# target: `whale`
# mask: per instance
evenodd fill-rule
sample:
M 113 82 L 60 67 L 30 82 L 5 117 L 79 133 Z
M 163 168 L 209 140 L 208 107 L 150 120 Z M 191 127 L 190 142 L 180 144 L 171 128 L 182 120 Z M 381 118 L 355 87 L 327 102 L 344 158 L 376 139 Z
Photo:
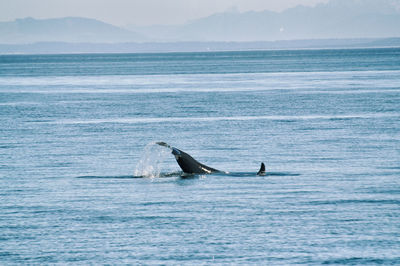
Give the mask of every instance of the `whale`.
M 263 176 L 266 175 L 265 165 L 262 161 L 259 171 L 258 170 L 257 175 Z
M 159 145 L 167 148 L 170 149 L 172 154 L 174 155 L 177 162 L 180 167 L 185 174 L 203 174 L 222 173 L 226 173 L 226 172 L 215 169 L 199 162 L 190 155 L 187 153 L 177 148 L 171 146 L 164 142 L 157 142 L 155 143 Z M 260 169 L 256 174 L 262 176 L 266 174 L 265 169 L 265 164 L 261 163 Z

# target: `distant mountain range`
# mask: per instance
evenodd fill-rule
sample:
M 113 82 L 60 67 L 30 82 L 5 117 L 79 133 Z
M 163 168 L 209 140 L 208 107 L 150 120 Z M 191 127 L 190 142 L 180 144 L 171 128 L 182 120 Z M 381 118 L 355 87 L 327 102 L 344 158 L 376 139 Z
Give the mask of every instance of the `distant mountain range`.
M 0 22 L 0 43 L 7 44 L 36 43 L 34 42 L 70 42 L 74 43 L 87 42 L 94 42 L 109 43 L 142 41 L 146 39 L 143 35 L 93 19 L 74 17 L 65 17 L 67 18 L 43 19 L 42 20 L 31 18 L 18 19 L 11 22 Z
M 396 0 L 331 0 L 330 2 L 312 7 L 298 6 L 279 13 L 269 11 L 253 12 L 255 11 L 241 13 L 233 11 L 216 14 L 189 22 L 183 25 L 170 26 L 130 27 L 131 30 L 144 34 L 153 41 L 261 41 L 308 39 L 343 38 L 373 38 L 400 37 L 400 1 Z
M 132 26 L 118 27 L 94 19 L 75 17 L 44 19 L 25 18 L 7 22 L 0 22 L 0 53 L 49 52 L 109 51 L 113 52 L 122 50 L 127 52 L 142 51 L 176 51 L 192 49 L 196 51 L 211 50 L 252 49 L 350 47 L 400 46 L 400 0 L 330 0 L 329 2 L 312 7 L 298 6 L 281 12 L 263 11 L 257 12 L 253 11 L 240 13 L 235 11 L 214 14 L 210 16 L 191 21 L 181 25 L 168 26 L 158 25 L 143 27 Z

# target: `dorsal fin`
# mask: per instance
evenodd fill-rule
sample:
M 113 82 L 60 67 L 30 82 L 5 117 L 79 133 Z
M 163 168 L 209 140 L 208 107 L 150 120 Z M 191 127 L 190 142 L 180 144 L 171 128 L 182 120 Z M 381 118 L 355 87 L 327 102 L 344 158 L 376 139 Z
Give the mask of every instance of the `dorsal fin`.
M 261 175 L 259 176 L 264 175 L 266 174 L 265 171 L 265 165 L 262 161 L 260 169 L 257 174 L 257 175 Z

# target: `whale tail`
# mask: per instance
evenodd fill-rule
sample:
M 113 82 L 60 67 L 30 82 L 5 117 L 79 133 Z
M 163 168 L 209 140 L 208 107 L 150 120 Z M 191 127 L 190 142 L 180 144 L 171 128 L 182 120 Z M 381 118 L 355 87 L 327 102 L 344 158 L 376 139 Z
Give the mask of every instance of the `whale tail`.
M 176 148 L 171 146 L 164 142 L 156 142 L 156 144 L 171 149 L 171 153 L 174 155 L 176 160 L 178 164 L 181 168 L 184 173 L 191 174 L 209 174 L 215 172 L 220 172 L 219 170 L 212 168 L 201 163 L 196 160 L 188 154 L 185 152 Z
M 266 174 L 265 171 L 265 164 L 263 163 L 261 163 L 261 166 L 258 172 L 257 171 L 257 175 L 264 176 Z
M 171 146 L 168 144 L 164 142 L 157 142 L 155 143 L 159 145 L 170 149 L 172 154 L 174 155 L 177 162 L 179 166 L 180 166 L 184 173 L 193 174 L 208 174 L 216 172 L 222 172 L 218 170 L 205 165 L 197 161 L 192 157 L 188 154 L 183 151 Z M 257 175 L 262 176 L 266 175 L 265 168 L 265 164 L 261 162 L 261 166 L 257 174 Z

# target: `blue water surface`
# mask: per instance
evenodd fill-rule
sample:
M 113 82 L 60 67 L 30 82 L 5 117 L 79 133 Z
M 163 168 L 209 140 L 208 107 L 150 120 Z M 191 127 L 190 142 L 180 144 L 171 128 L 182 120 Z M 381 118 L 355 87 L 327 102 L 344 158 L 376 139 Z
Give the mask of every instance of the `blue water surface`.
M 400 264 L 400 48 L 372 49 L 266 51 L 198 53 L 135 54 L 21 55 L 0 55 L 0 264 L 264 264 L 349 264 Z M 201 162 L 229 173 L 183 178 L 173 156 L 158 149 L 147 150 L 155 141 L 164 141 L 189 153 Z M 139 179 L 135 171 L 144 159 L 154 159 L 152 165 L 161 173 Z M 267 165 L 267 176 L 256 176 L 261 161 Z

